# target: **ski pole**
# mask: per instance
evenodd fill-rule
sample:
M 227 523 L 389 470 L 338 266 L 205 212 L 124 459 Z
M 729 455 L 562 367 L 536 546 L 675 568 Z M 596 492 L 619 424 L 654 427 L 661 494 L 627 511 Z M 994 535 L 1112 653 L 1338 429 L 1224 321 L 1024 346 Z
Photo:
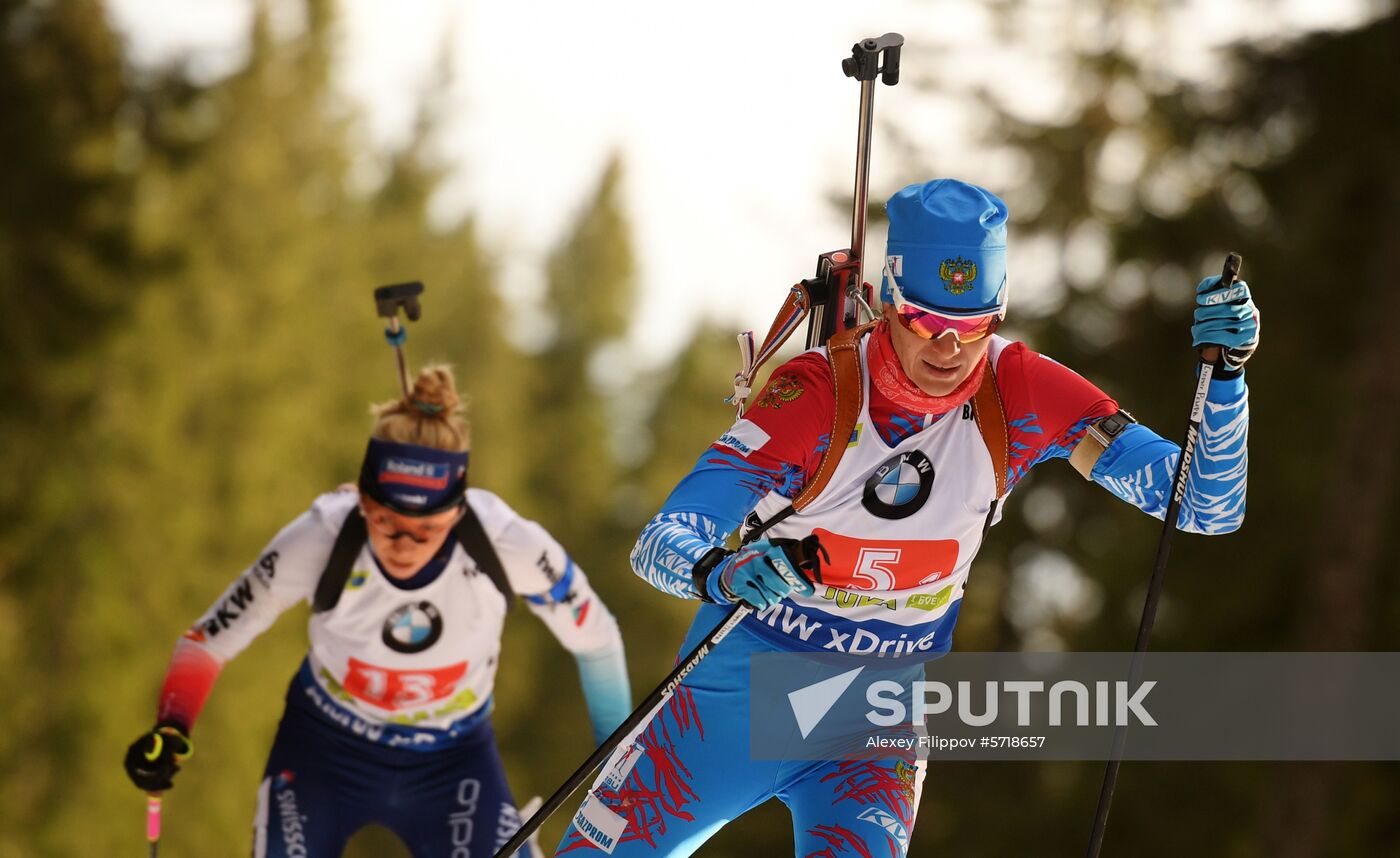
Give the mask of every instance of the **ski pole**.
M 157 858 L 159 841 L 161 834 L 161 808 L 162 798 L 160 793 L 156 792 L 147 793 L 146 814 L 146 837 L 148 841 L 150 858 Z
M 852 207 L 852 231 L 850 248 L 829 252 L 819 256 L 816 278 L 805 282 L 813 299 L 807 338 L 808 349 L 822 345 L 838 330 L 854 326 L 858 306 L 869 309 L 868 298 L 864 295 L 863 262 L 868 203 L 869 174 L 875 81 L 877 77 L 887 86 L 898 84 L 900 56 L 904 39 L 899 33 L 887 33 L 881 37 L 864 39 L 853 46 L 852 55 L 842 61 L 842 72 L 860 83 L 855 182 Z
M 537 796 L 520 807 L 519 811 L 522 818 L 530 818 L 543 804 L 543 799 Z M 538 831 L 528 839 L 526 846 L 529 858 L 546 858 L 538 842 Z
M 159 841 L 161 833 L 161 815 L 162 797 L 160 791 L 147 792 L 146 813 L 146 837 L 148 841 L 150 858 L 157 858 Z M 151 749 L 145 752 L 144 756 L 147 761 L 154 761 L 159 758 L 163 750 L 164 738 L 158 730 L 151 734 Z
M 629 735 L 671 697 L 682 682 L 740 622 L 754 610 L 740 603 L 699 643 L 647 697 L 633 712 L 542 805 L 495 854 L 493 858 L 508 858 L 516 853 L 542 825 L 612 753 Z
M 1186 435 L 1174 477 L 1154 566 L 1137 635 L 1129 676 L 1129 688 L 1134 687 L 1141 678 L 1143 656 L 1146 652 L 1160 597 L 1173 534 L 1177 529 L 1177 520 L 1203 418 L 1206 398 L 1220 346 L 1202 347 L 1200 368 Z M 1087 852 L 1088 858 L 1098 858 L 1101 848 L 1126 739 L 1126 723 L 1115 726 L 1110 753 L 1099 797 Z M 1227 255 L 1222 272 L 1222 286 L 1227 289 L 1238 278 L 1241 261 L 1240 254 L 1231 252 Z
M 410 389 L 404 346 L 408 331 L 401 325 L 398 314 L 401 307 L 409 321 L 417 321 L 421 315 L 421 305 L 418 299 L 426 287 L 420 282 L 415 281 L 378 287 L 374 290 L 374 294 L 378 315 L 387 319 L 385 334 L 386 340 L 395 350 L 399 378 L 404 396 L 408 398 Z

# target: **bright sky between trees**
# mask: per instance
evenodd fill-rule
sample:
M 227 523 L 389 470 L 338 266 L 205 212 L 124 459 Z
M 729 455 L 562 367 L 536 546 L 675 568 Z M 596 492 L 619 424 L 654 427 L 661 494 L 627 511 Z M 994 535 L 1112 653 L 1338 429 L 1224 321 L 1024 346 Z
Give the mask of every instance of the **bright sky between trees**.
M 967 142 L 975 131 L 966 104 L 931 102 L 906 82 L 923 64 L 919 52 L 961 57 L 950 74 L 1006 88 L 1014 106 L 1039 119 L 1051 118 L 1064 100 L 1060 61 L 1068 48 L 1089 45 L 1111 26 L 1185 76 L 1209 76 L 1219 63 L 1219 47 L 1237 39 L 1285 38 L 1303 30 L 1351 25 L 1367 14 L 1364 0 L 1216 3 L 1192 0 L 1160 19 L 1082 16 L 1061 0 L 1027 1 L 1020 15 L 1044 19 L 1046 39 L 1033 45 L 998 42 L 988 4 L 950 0 L 755 2 L 724 0 L 689 6 L 632 0 L 487 2 L 344 0 L 342 87 L 366 108 L 368 138 L 380 148 L 402 141 L 444 48 L 452 57 L 456 81 L 447 97 L 441 151 L 460 166 L 436 202 L 442 218 L 474 211 L 511 296 L 527 304 L 540 294 L 543 258 L 594 186 L 610 152 L 625 158 L 629 208 L 640 271 L 641 320 L 632 340 L 650 361 L 667 356 L 702 315 L 763 329 L 791 283 L 810 274 L 817 254 L 849 243 L 849 212 L 830 203 L 835 194 L 849 194 L 853 175 L 857 86 L 840 74 L 839 62 L 857 39 L 893 30 L 907 35 L 905 84 L 876 90 L 876 122 L 897 122 L 928 140 L 949 174 L 977 169 Z M 116 23 L 141 63 L 192 54 L 196 72 L 216 78 L 241 62 L 252 0 L 106 0 Z M 872 200 L 927 177 L 926 167 L 897 163 L 877 133 L 872 166 Z M 274 23 L 294 31 L 300 3 L 271 2 Z M 866 256 L 878 258 L 884 232 L 871 228 Z M 867 264 L 868 281 L 880 274 Z

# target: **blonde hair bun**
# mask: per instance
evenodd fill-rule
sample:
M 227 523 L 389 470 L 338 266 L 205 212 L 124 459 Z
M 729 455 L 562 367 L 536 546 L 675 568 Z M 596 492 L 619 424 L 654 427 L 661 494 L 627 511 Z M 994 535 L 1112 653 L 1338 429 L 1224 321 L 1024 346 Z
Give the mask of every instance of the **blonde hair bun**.
M 469 447 L 469 433 L 462 399 L 456 389 L 454 375 L 449 365 L 439 364 L 422 367 L 407 398 L 399 398 L 373 406 L 371 410 L 377 419 L 371 433 L 372 437 L 399 443 L 415 444 L 448 451 L 466 451 Z
M 424 367 L 414 384 L 409 399 L 411 405 L 428 414 L 456 414 L 461 412 L 461 400 L 455 388 L 455 381 L 450 368 L 444 365 Z

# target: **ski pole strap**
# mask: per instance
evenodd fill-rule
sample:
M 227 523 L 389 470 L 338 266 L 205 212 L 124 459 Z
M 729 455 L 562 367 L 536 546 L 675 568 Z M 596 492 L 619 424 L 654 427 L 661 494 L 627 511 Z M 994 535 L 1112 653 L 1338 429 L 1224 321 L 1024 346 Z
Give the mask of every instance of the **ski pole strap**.
M 160 732 L 156 731 L 151 734 L 151 749 L 143 754 L 144 757 L 147 761 L 152 762 L 159 758 L 163 749 L 164 741 Z
M 156 760 L 162 755 L 167 737 L 179 739 L 184 746 L 183 750 L 174 751 L 172 755 L 175 761 L 179 763 L 193 756 L 194 752 L 194 744 L 187 734 L 186 729 L 171 722 L 163 722 L 150 734 L 151 742 L 151 749 L 143 753 L 145 759 L 152 762 Z
M 769 358 L 781 348 L 809 313 L 811 308 L 811 296 L 803 282 L 793 285 L 761 345 L 755 350 L 753 333 L 749 331 L 739 335 L 742 369 L 734 378 L 734 394 L 725 401 L 736 406 L 736 417 L 742 416 L 748 398 L 751 393 L 753 380 Z

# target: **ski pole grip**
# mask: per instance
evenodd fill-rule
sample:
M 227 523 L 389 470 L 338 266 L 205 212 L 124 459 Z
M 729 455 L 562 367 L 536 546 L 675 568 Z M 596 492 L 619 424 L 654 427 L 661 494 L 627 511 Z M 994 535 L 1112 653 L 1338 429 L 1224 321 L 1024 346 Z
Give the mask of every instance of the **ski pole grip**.
M 1226 286 L 1232 285 L 1238 279 L 1242 258 L 1237 252 L 1229 252 L 1226 257 L 1222 272 L 1222 280 Z
M 1221 282 L 1221 289 L 1227 289 L 1238 280 L 1242 259 L 1241 254 L 1234 252 L 1228 252 L 1222 269 Z M 1200 355 L 1202 361 L 1209 364 L 1214 364 L 1220 359 L 1221 347 L 1214 345 L 1208 345 L 1201 348 Z

